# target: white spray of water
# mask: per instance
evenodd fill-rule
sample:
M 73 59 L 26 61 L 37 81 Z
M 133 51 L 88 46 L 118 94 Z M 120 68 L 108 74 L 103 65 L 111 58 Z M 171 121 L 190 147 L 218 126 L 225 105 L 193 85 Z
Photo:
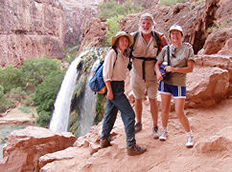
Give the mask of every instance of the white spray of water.
M 94 120 L 94 116 L 96 109 L 96 94 L 92 91 L 88 85 L 87 83 L 85 86 L 85 91 L 84 96 L 83 103 L 80 110 L 80 121 L 79 119 L 80 131 L 79 136 L 82 136 L 89 132 L 91 127 L 93 124 Z M 91 71 L 90 75 L 88 76 L 88 80 L 91 78 L 92 74 L 97 65 L 98 63 L 99 65 L 100 60 L 97 60 L 94 64 Z
M 68 69 L 66 73 L 57 97 L 54 106 L 54 110 L 50 124 L 50 126 L 49 128 L 54 131 L 67 131 L 69 122 L 70 110 L 71 101 L 74 90 L 76 85 L 76 81 L 78 74 L 77 69 L 77 65 L 80 63 L 81 57 L 85 55 L 89 51 L 85 51 L 79 55 L 71 64 Z

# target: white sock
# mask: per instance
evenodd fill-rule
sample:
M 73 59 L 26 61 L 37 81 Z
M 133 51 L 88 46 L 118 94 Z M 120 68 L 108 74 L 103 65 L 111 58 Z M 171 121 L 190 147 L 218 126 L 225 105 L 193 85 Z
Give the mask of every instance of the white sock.
M 193 136 L 191 129 L 190 132 L 186 132 L 186 136 L 189 137 L 189 136 Z

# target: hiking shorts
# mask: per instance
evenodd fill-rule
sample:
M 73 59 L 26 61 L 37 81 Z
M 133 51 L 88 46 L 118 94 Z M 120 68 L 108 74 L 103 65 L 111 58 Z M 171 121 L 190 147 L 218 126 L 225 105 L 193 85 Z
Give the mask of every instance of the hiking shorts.
M 150 99 L 156 99 L 157 97 L 157 93 L 158 85 L 157 81 L 145 81 L 141 79 L 137 78 L 131 77 L 131 85 L 133 92 L 134 97 L 137 99 L 141 99 L 145 98 L 146 94 Z
M 184 86 L 177 86 L 168 84 L 162 81 L 160 81 L 159 87 L 158 89 L 161 94 L 169 94 L 173 96 L 175 98 L 186 98 L 186 87 Z

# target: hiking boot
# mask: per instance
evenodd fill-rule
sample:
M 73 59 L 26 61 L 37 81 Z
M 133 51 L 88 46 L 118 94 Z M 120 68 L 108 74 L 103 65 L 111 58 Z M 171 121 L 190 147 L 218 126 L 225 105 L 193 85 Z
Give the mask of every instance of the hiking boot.
M 127 147 L 127 153 L 130 157 L 131 156 L 139 155 L 143 153 L 147 150 L 145 147 L 140 147 L 140 146 L 136 144 L 134 145 L 133 145 L 129 147 Z
M 105 138 L 101 138 L 100 141 L 100 147 L 103 148 L 107 148 L 105 147 L 111 146 L 109 139 Z
M 186 145 L 187 148 L 192 148 L 194 144 L 194 140 L 192 135 L 188 135 L 190 136 L 187 136 L 187 140 Z
M 136 133 L 142 130 L 142 124 L 139 122 L 135 124 L 135 133 Z
M 163 131 L 163 133 L 159 136 L 159 140 L 162 141 L 166 141 L 168 133 L 167 131 Z
M 155 126 L 153 129 L 153 139 L 158 139 L 159 138 L 158 127 L 159 126 Z

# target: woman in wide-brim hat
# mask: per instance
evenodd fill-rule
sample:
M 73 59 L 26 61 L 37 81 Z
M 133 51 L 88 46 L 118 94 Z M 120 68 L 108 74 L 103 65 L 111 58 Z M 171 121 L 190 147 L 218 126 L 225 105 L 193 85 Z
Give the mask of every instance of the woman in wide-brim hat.
M 112 48 L 108 52 L 105 58 L 103 69 L 103 76 L 107 89 L 107 110 L 104 119 L 102 130 L 101 138 L 100 143 L 102 149 L 111 145 L 110 133 L 114 125 L 118 111 L 118 109 L 121 113 L 121 116 L 125 127 L 127 146 L 127 153 L 132 156 L 141 154 L 147 150 L 141 147 L 136 144 L 134 127 L 135 121 L 135 115 L 134 111 L 129 102 L 124 92 L 124 81 L 126 78 L 127 68 L 128 62 L 129 64 L 129 59 L 126 55 L 127 50 L 133 43 L 133 37 L 125 32 L 121 31 L 116 34 L 112 39 Z

